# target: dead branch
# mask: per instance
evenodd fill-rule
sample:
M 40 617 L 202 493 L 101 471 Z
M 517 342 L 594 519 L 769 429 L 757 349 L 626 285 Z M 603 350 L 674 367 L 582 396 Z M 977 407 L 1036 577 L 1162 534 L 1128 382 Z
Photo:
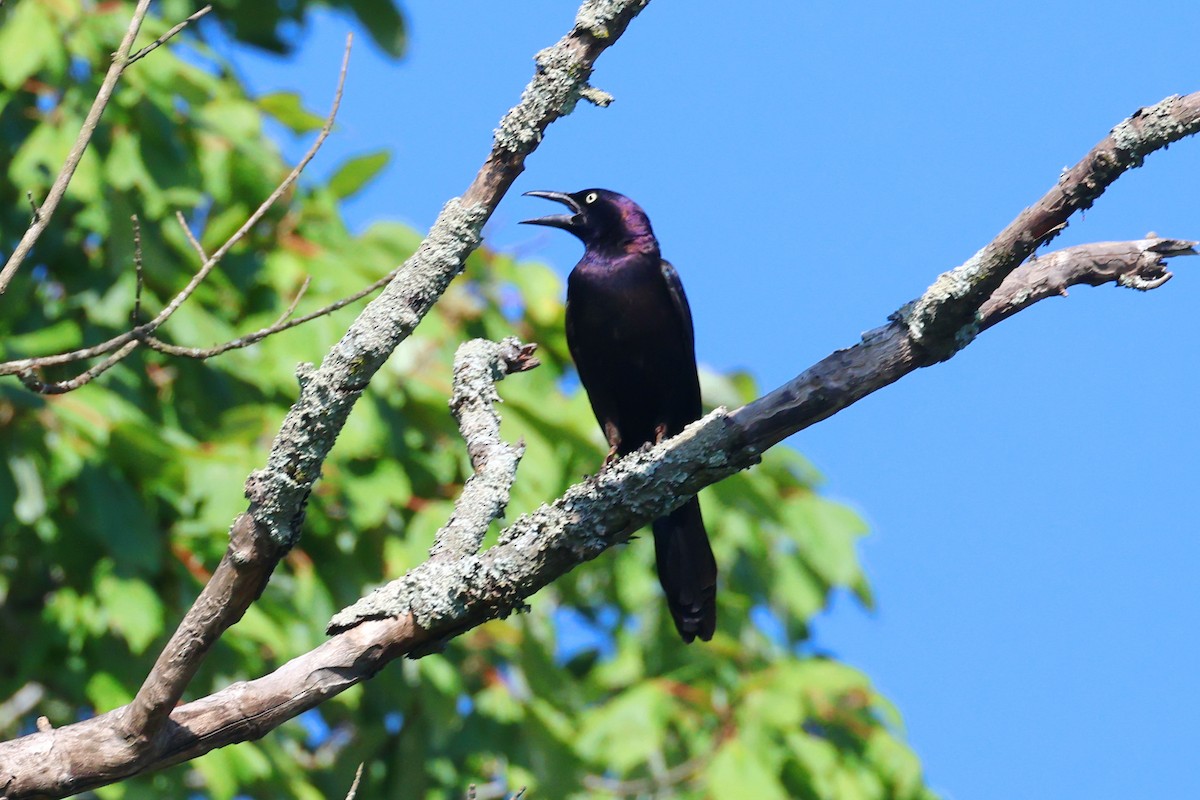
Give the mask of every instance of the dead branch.
M 0 747 L 0 783 L 8 797 L 62 796 L 109 783 L 150 768 L 184 760 L 210 748 L 203 742 L 182 745 L 175 739 L 189 724 L 178 725 L 176 704 L 207 650 L 223 631 L 240 618 L 265 585 L 278 560 L 297 540 L 307 499 L 323 463 L 355 401 L 394 348 L 407 337 L 463 267 L 466 258 L 479 244 L 482 227 L 541 139 L 547 125 L 572 109 L 598 56 L 613 44 L 648 0 L 585 0 L 568 35 L 537 55 L 538 68 L 518 104 L 500 121 L 489 157 L 462 199 L 450 200 L 422 244 L 380 296 L 367 306 L 317 370 L 304 364 L 299 371 L 302 394 L 281 426 L 266 467 L 252 474 L 245 485 L 250 507 L 233 523 L 229 549 L 167 645 L 132 704 L 99 717 L 39 735 L 56 737 L 50 764 L 45 753 L 28 760 L 43 740 L 25 738 Z M 327 697 L 362 679 L 353 660 L 318 677 L 293 673 L 286 690 L 301 698 Z M 288 717 L 246 718 L 236 729 L 238 738 L 260 735 Z M 323 652 L 332 659 L 348 641 L 340 638 Z
M 113 57 L 111 65 L 83 122 L 80 132 L 46 198 L 39 208 L 34 204 L 35 210 L 31 224 L 0 272 L 0 294 L 4 293 L 13 276 L 49 223 L 62 199 L 124 70 L 132 63 L 129 54 L 149 7 L 150 0 L 139 0 L 126 33 Z
M 467 446 L 474 473 L 466 482 L 449 520 L 437 533 L 430 555 L 439 558 L 456 558 L 477 552 L 489 525 L 503 515 L 519 462 L 524 452 L 524 442 L 509 445 L 500 438 L 500 418 L 493 405 L 501 401 L 494 386 L 507 375 L 532 369 L 540 364 L 533 355 L 536 345 L 524 345 L 513 336 L 498 343 L 482 339 L 466 342 L 458 348 L 454 362 L 452 395 L 449 404 Z
M 158 340 L 151 335 L 169 319 L 193 293 L 230 250 L 246 235 L 292 186 L 319 150 L 331 131 L 341 102 L 352 44 L 352 36 L 348 36 L 332 105 L 320 132 L 304 156 L 238 229 L 211 255 L 207 255 L 181 214 L 177 212 L 177 218 L 193 248 L 199 253 L 202 264 L 184 288 L 151 320 L 97 345 L 60 354 L 16 360 L 0 363 L 0 376 L 17 374 L 24 384 L 33 391 L 46 394 L 58 394 L 79 388 L 118 363 L 140 344 L 147 343 L 168 353 L 173 347 Z M 92 359 L 103 355 L 109 355 L 105 360 L 71 379 L 44 384 L 35 374 L 38 369 Z M 140 293 L 135 300 L 135 306 L 140 309 Z M 261 332 L 257 341 L 269 334 Z
M 894 321 L 849 350 L 834 353 L 786 385 L 734 412 L 716 411 L 656 447 L 628 455 L 570 490 L 557 500 L 514 522 L 490 550 L 458 559 L 429 559 L 406 576 L 338 614 L 330 625 L 331 639 L 261 678 L 231 686 L 200 700 L 174 708 L 150 750 L 131 748 L 121 721 L 127 707 L 75 724 L 0 744 L 0 782 L 8 781 L 7 797 L 61 796 L 192 758 L 212 749 L 259 736 L 347 688 L 376 674 L 386 663 L 444 637 L 505 614 L 549 582 L 628 537 L 636 529 L 706 486 L 752 464 L 760 452 L 778 441 L 780 423 L 772 409 L 795 407 L 785 419 L 797 431 L 931 361 L 904 340 L 906 326 Z M 1043 256 L 1012 273 L 1003 300 L 980 312 L 984 328 L 1074 283 L 1122 282 L 1131 273 L 1165 283 L 1164 259 L 1192 253 L 1196 243 L 1162 238 L 1103 245 L 1100 255 L 1085 246 Z M 213 578 L 228 581 L 234 563 L 262 572 L 259 554 L 240 552 L 223 560 Z M 1046 281 L 1042 262 L 1055 264 L 1059 280 Z M 252 538 L 236 535 L 231 549 L 254 546 Z M 226 591 L 253 591 L 234 580 Z M 220 603 L 221 589 L 204 591 Z
M 1063 171 L 1057 183 L 1038 202 L 1022 211 L 1002 232 L 961 266 L 941 275 L 919 300 L 902 311 L 912 339 L 941 358 L 947 358 L 979 331 L 975 324 L 976 311 L 994 292 L 1010 272 L 1064 229 L 1073 213 L 1087 209 L 1124 171 L 1141 166 L 1146 156 L 1200 130 L 1200 92 L 1183 96 L 1173 95 L 1152 106 L 1142 108 L 1118 125 L 1072 168 Z

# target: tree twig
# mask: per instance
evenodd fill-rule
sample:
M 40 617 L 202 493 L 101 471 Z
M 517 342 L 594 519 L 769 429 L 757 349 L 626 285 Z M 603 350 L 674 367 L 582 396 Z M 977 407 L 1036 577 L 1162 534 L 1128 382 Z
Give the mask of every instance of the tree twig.
M 164 33 L 151 43 L 142 48 L 129 57 L 127 64 L 131 64 L 139 60 L 171 39 L 189 25 L 209 13 L 212 9 L 212 5 L 206 5 Z
M 237 230 L 212 255 L 207 255 L 180 213 L 177 217 L 191 245 L 201 255 L 202 265 L 189 281 L 153 319 L 100 344 L 60 354 L 23 359 L 0 363 L 0 376 L 18 374 L 28 388 L 45 393 L 62 393 L 82 386 L 118 362 L 141 342 L 151 340 L 151 334 L 167 321 L 193 293 L 230 250 L 246 235 L 295 182 L 314 157 L 332 130 L 342 98 L 352 44 L 352 36 L 348 36 L 331 109 L 320 132 L 304 156 Z M 112 357 L 72 379 L 53 383 L 42 383 L 34 374 L 33 370 L 91 359 L 114 351 L 121 353 L 120 357 Z M 173 346 L 155 340 L 164 351 Z
M 344 800 L 355 800 L 360 784 L 365 763 L 360 763 L 356 770 L 355 776 L 346 796 Z
M 942 274 L 920 299 L 902 312 L 913 340 L 931 351 L 937 358 L 947 358 L 979 331 L 974 319 L 977 311 L 1013 269 L 1064 229 L 1072 213 L 1087 209 L 1124 171 L 1141 166 L 1146 156 L 1200 130 L 1200 92 L 1182 96 L 1171 96 L 1152 106 L 1142 108 L 1118 125 L 1071 169 L 1063 171 L 1057 183 L 1038 202 L 1022 211 L 1002 232 L 961 266 Z
M 45 200 L 35 212 L 33 221 L 3 267 L 0 271 L 0 296 L 4 293 L 14 274 L 23 262 L 50 221 L 58 207 L 124 70 L 131 62 L 129 54 L 149 7 L 150 0 L 139 0 L 126 33 L 113 57 L 111 64 L 83 123 L 79 134 L 68 155 Z

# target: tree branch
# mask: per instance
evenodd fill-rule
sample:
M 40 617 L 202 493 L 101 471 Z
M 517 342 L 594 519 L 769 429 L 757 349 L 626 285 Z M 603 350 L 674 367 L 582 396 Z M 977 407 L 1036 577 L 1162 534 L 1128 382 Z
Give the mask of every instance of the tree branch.
M 276 564 L 298 538 L 309 493 L 349 413 L 370 379 L 437 301 L 480 241 L 481 229 L 551 122 L 572 110 L 598 56 L 616 41 L 649 0 L 584 0 L 570 33 L 537 55 L 537 70 L 518 103 L 501 121 L 486 162 L 462 198 L 450 200 L 420 246 L 381 295 L 366 307 L 316 370 L 305 364 L 298 371 L 302 393 L 280 427 L 265 468 L 251 474 L 245 487 L 250 506 L 232 525 L 230 546 L 197 601 L 177 629 L 133 703 L 102 716 L 0 745 L 0 789 L 9 797 L 62 796 L 109 783 L 153 767 L 185 760 L 222 744 L 265 733 L 292 715 L 249 716 L 216 737 L 189 739 L 189 723 L 176 716 L 185 708 L 219 715 L 229 710 L 223 695 L 214 706 L 203 705 L 212 697 L 172 710 L 211 644 L 241 616 L 263 589 Z M 293 699 L 290 704 L 276 696 L 288 709 L 307 702 L 316 703 L 367 676 L 356 671 L 361 664 L 376 672 L 355 648 L 349 662 L 304 674 L 305 662 L 292 661 L 286 684 L 276 685 Z M 320 651 L 333 659 L 361 635 L 331 640 Z
M 32 222 L 0 272 L 0 294 L 4 293 L 13 276 L 25 259 L 42 233 L 48 225 L 64 195 L 123 72 L 132 63 L 129 54 L 149 7 L 150 0 L 139 0 L 126 33 L 113 57 L 112 63 L 82 125 L 81 130 L 47 196 L 40 208 L 36 207 Z
M 491 522 L 503 516 L 519 462 L 524 452 L 524 442 L 509 445 L 500 438 L 500 418 L 493 405 L 501 401 L 494 385 L 509 374 L 526 371 L 540 365 L 534 354 L 537 345 L 524 345 L 513 336 L 498 343 L 483 339 L 470 340 L 459 347 L 455 355 L 453 385 L 450 407 L 466 443 L 474 473 L 466 482 L 449 520 L 437 533 L 429 555 L 435 558 L 455 558 L 476 553 Z
M 213 10 L 211 5 L 206 5 L 164 33 L 148 45 L 140 49 L 129 58 L 127 63 L 131 64 L 141 59 L 174 37 L 190 24 L 198 20 Z
M 1171 96 L 1152 106 L 1143 108 L 1118 125 L 1071 169 L 1063 171 L 1057 184 L 1036 203 L 1023 211 L 995 239 L 960 266 L 941 275 L 917 302 L 902 312 L 913 340 L 944 360 L 978 333 L 974 315 L 1012 270 L 1065 228 L 1071 214 L 1086 209 L 1125 171 L 1140 166 L 1147 155 L 1200 130 L 1200 92 L 1182 96 Z
M 895 320 L 848 350 L 837 351 L 781 388 L 731 413 L 719 408 L 668 441 L 617 460 L 600 473 L 571 488 L 558 500 L 516 520 L 489 550 L 457 559 L 430 559 L 403 578 L 376 591 L 372 605 L 361 602 L 339 613 L 330 623 L 331 639 L 266 676 L 225 688 L 201 700 L 176 707 L 145 756 L 135 762 L 120 720 L 125 709 L 0 745 L 0 787 L 10 798 L 59 797 L 193 758 L 218 747 L 257 737 L 351 686 L 372 677 L 390 660 L 425 649 L 431 643 L 508 613 L 549 582 L 627 538 L 643 524 L 682 503 L 699 489 L 752 464 L 760 453 L 790 432 L 799 430 L 933 360 L 909 342 L 906 325 Z M 1038 258 L 1011 274 L 1001 301 L 981 312 L 980 327 L 986 327 L 1070 285 L 1143 280 L 1165 282 L 1164 259 L 1193 252 L 1196 242 L 1156 239 L 1073 248 Z M 213 578 L 232 570 L 232 564 L 255 565 L 254 555 L 224 559 Z M 85 754 L 89 772 L 72 767 Z M 1059 278 L 1045 279 L 1046 264 Z
M 352 44 L 352 36 L 348 36 L 331 109 L 316 139 L 302 158 L 251 215 L 211 256 L 207 255 L 181 214 L 177 212 L 176 216 L 190 243 L 200 256 L 202 264 L 184 288 L 151 320 L 102 343 L 70 352 L 0 363 L 0 376 L 16 374 L 28 388 L 39 393 L 58 394 L 73 390 L 85 384 L 116 364 L 142 343 L 153 343 L 164 349 L 173 347 L 154 338 L 152 334 L 174 314 L 225 256 L 261 219 L 288 190 L 315 156 L 331 132 L 342 98 Z M 44 383 L 36 376 L 35 370 L 91 359 L 102 355 L 109 355 L 105 360 L 70 380 Z M 137 305 L 140 309 L 140 294 Z

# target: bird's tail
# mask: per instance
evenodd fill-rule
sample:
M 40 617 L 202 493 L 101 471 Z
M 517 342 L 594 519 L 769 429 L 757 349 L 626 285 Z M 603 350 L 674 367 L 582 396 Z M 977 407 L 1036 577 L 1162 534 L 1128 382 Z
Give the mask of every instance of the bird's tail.
M 652 525 L 655 541 L 658 574 L 677 630 L 686 643 L 692 642 L 697 636 L 706 641 L 711 639 L 716 626 L 716 587 L 717 567 L 704 525 L 698 500 L 694 498 L 674 512 L 655 521 Z

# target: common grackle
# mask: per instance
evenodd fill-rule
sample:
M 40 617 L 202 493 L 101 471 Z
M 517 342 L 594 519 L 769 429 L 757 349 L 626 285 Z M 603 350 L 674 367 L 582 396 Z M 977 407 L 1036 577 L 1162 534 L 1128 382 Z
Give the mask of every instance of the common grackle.
M 584 242 L 585 253 L 568 278 L 566 325 L 568 345 L 595 414 L 611 449 L 605 462 L 676 434 L 702 414 L 690 309 L 676 270 L 663 258 L 646 214 L 628 197 L 602 189 L 589 189 L 570 194 L 540 190 L 525 193 L 565 204 L 572 212 L 523 221 L 567 230 Z M 685 642 L 711 639 L 716 625 L 715 597 L 717 569 L 697 500 L 693 498 L 677 510 L 652 522 L 658 572 L 677 630 Z

